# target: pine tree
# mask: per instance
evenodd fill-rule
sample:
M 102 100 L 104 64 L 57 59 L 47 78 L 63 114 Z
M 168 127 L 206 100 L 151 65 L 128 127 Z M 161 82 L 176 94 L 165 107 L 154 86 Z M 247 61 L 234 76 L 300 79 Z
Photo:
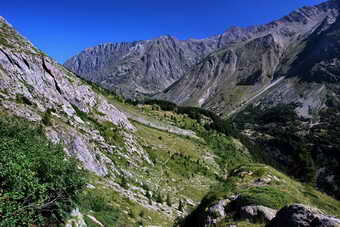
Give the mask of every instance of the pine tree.
M 172 203 L 171 205 L 171 201 L 169 193 L 168 192 L 166 199 L 166 204 L 171 207 Z
M 158 192 L 156 198 L 156 202 L 161 203 L 163 203 L 163 199 L 160 192 Z
M 180 200 L 179 203 L 178 209 L 179 211 L 183 211 L 183 207 L 184 208 L 182 200 Z
M 121 188 L 122 186 L 125 190 L 126 189 L 128 188 L 128 184 L 126 179 L 125 176 L 122 176 L 120 186 L 121 184 Z

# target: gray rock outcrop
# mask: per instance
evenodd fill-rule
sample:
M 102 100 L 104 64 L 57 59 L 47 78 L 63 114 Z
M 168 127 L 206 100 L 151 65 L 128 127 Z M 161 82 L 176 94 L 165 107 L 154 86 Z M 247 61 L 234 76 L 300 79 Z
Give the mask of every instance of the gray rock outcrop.
M 299 100 L 301 87 L 287 79 L 281 80 L 281 78 L 292 77 L 300 75 L 301 71 L 293 73 L 293 69 L 298 63 L 298 58 L 301 66 L 306 67 L 306 61 L 302 59 L 301 53 L 306 52 L 307 59 L 315 58 L 308 53 L 313 52 L 315 56 L 319 56 L 319 52 L 323 50 L 322 46 L 335 46 L 334 42 L 321 41 L 310 50 L 306 50 L 306 45 L 311 46 L 316 43 L 315 37 L 326 32 L 336 24 L 339 12 L 339 6 L 337 1 L 329 1 L 317 6 L 311 7 L 305 7 L 293 12 L 287 16 L 265 25 L 239 29 L 239 33 L 243 34 L 242 38 L 226 45 L 205 58 L 190 71 L 184 74 L 182 78 L 162 93 L 155 96 L 155 98 L 165 99 L 183 105 L 198 106 L 227 116 L 231 112 L 252 101 L 253 103 L 266 95 L 265 91 L 274 89 L 282 83 L 283 90 L 278 89 L 275 95 L 267 95 L 268 103 L 293 102 Z M 280 83 L 275 86 L 271 85 L 280 79 Z M 327 77 L 334 80 L 334 75 Z M 310 93 L 302 97 L 310 97 Z M 316 72 L 315 67 L 309 66 Z M 317 100 L 317 96 L 311 96 Z M 334 71 L 328 70 L 329 74 Z M 305 90 L 311 91 L 307 87 Z
M 278 212 L 276 216 L 266 227 L 288 227 L 286 226 L 293 227 L 340 227 L 340 219 L 323 214 L 320 210 L 303 205 L 299 204 L 293 204 L 295 205 L 288 206 L 283 208 Z
M 239 212 L 239 215 L 241 219 L 247 219 L 254 223 L 260 222 L 261 223 L 269 223 L 275 216 L 277 211 L 273 209 L 267 207 L 261 206 L 246 206 L 241 208 Z
M 128 131 L 133 131 L 134 127 L 128 120 L 126 116 L 115 107 L 107 101 L 105 97 L 97 93 L 87 84 L 82 81 L 73 74 L 37 49 L 28 41 L 14 30 L 15 29 L 5 20 L 0 18 L 0 110 L 25 118 L 32 121 L 41 121 L 48 116 L 51 125 L 46 125 L 45 131 L 47 136 L 55 143 L 61 143 L 65 145 L 65 151 L 78 159 L 83 163 L 84 167 L 100 176 L 104 176 L 115 169 L 112 161 L 105 157 L 100 151 L 113 149 L 105 141 L 100 133 L 88 122 L 84 122 L 78 115 L 77 111 L 83 113 L 83 115 L 91 115 L 93 119 L 99 122 L 109 122 Z M 102 159 L 98 159 L 101 155 Z
M 66 61 L 64 66 L 76 73 L 83 78 L 98 84 L 128 98 L 134 98 L 143 95 L 151 95 L 160 92 L 175 82 L 187 71 L 203 57 L 215 49 L 218 44 L 216 39 L 192 40 L 183 41 L 171 36 L 162 36 L 156 39 L 126 43 L 109 43 L 86 49 L 79 54 Z

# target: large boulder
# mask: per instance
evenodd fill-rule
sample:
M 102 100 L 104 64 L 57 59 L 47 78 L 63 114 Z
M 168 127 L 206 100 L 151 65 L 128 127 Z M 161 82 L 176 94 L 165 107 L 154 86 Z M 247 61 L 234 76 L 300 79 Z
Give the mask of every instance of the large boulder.
M 276 210 L 267 207 L 261 206 L 257 206 L 253 205 L 255 206 L 246 206 L 241 208 L 239 212 L 240 218 L 243 219 L 247 219 L 252 222 L 255 223 L 259 222 L 262 223 L 269 223 L 275 216 L 277 212 Z
M 266 227 L 323 227 L 340 227 L 340 219 L 323 214 L 320 210 L 303 205 L 299 204 L 295 204 L 293 205 L 287 206 L 283 208 L 278 212 L 276 216 Z

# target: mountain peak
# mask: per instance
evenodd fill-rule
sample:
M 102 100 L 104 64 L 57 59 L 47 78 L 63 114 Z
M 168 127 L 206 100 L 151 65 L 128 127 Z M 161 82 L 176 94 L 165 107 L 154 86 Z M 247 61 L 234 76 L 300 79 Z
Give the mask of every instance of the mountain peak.
M 4 18 L 5 17 L 0 16 L 0 23 L 3 23 L 11 27 L 13 26 Z
M 0 20 L 1 22 L 6 21 L 4 17 L 0 16 Z

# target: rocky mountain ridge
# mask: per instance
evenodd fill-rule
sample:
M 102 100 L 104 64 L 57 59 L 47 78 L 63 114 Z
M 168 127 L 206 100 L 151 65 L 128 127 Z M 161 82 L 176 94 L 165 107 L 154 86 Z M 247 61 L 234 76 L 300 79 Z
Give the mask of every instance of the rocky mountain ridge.
M 238 76 L 238 70 L 242 70 L 242 58 L 238 63 L 236 72 L 232 71 L 214 72 L 221 77 L 217 79 L 219 87 L 214 86 L 212 80 L 206 77 L 207 73 L 212 73 L 216 67 L 225 68 L 219 59 L 224 56 L 221 52 L 237 47 L 245 56 L 248 49 L 256 46 L 241 47 L 247 42 L 255 42 L 251 45 L 269 42 L 263 37 L 272 36 L 280 51 L 274 56 L 264 56 L 264 62 L 258 61 L 258 69 L 262 63 L 265 68 L 261 74 L 264 81 L 247 94 L 256 92 L 270 83 L 277 66 L 284 58 L 283 54 L 287 55 L 295 44 L 308 37 L 317 26 L 323 23 L 333 23 L 338 14 L 338 5 L 337 1 L 332 0 L 313 7 L 305 7 L 293 12 L 287 16 L 265 25 L 242 28 L 233 26 L 222 34 L 205 39 L 197 40 L 198 39 L 180 40 L 170 36 L 164 36 L 152 40 L 129 43 L 103 44 L 86 50 L 66 62 L 65 66 L 84 78 L 97 83 L 106 88 L 112 89 L 119 94 L 129 98 L 145 94 L 150 95 L 157 93 L 167 88 L 164 94 L 156 96 L 156 98 L 163 98 L 183 104 L 197 105 L 206 108 L 213 108 L 217 100 L 204 101 L 207 96 L 223 96 L 225 92 L 223 80 L 234 81 L 233 76 L 238 78 L 232 87 L 238 89 L 237 84 L 246 77 L 255 77 L 262 69 L 257 70 L 253 68 L 248 71 L 244 71 Z M 198 71 L 207 63 L 209 58 L 215 64 L 211 66 L 207 65 L 207 70 L 202 72 Z M 199 81 L 205 81 L 209 81 L 204 88 L 200 88 Z M 191 93 L 183 94 L 183 86 L 187 87 Z M 266 62 L 266 59 L 276 58 L 276 62 Z M 261 49 L 259 53 L 248 53 L 252 55 L 261 54 Z M 271 77 L 266 80 L 264 73 Z M 239 105 L 240 101 L 238 99 L 234 105 Z M 192 79 L 197 84 L 192 84 Z M 216 56 L 218 52 L 221 57 Z
M 318 6 L 302 8 L 279 20 L 256 29 L 264 32 L 257 34 L 255 38 L 235 43 L 223 48 L 216 52 L 211 54 L 200 63 L 191 71 L 161 94 L 157 95 L 156 98 L 166 99 L 184 105 L 200 106 L 207 109 L 212 110 L 225 116 L 242 105 L 250 99 L 270 87 L 277 79 L 291 75 L 288 71 L 295 64 L 294 61 L 304 49 L 307 42 L 319 32 L 327 29 L 335 22 L 338 15 L 338 1 L 329 1 Z M 288 97 L 283 101 L 288 103 L 293 101 L 292 97 Z M 287 79 L 279 83 L 287 85 Z M 278 103 L 277 99 L 270 99 L 271 102 Z
M 23 37 L 4 19 L 0 18 L 0 115 L 20 117 L 33 124 L 52 142 L 61 145 L 67 154 L 79 160 L 82 165 L 74 167 L 89 170 L 89 178 L 79 203 L 79 209 L 74 210 L 66 226 L 81 226 L 152 225 L 169 226 L 173 224 L 185 224 L 184 216 L 195 217 L 200 225 L 216 223 L 251 226 L 255 223 L 263 226 L 272 219 L 285 225 L 287 212 L 279 210 L 280 217 L 274 218 L 276 211 L 288 204 L 304 203 L 334 215 L 340 215 L 339 202 L 312 187 L 296 181 L 265 164 L 257 164 L 254 157 L 255 147 L 245 146 L 230 134 L 211 130 L 212 114 L 192 108 L 190 114 L 167 110 L 156 104 L 131 105 L 113 93 L 94 84 L 81 79 L 44 54 Z M 300 77 L 282 78 L 274 68 L 281 72 L 290 71 L 290 67 L 278 63 L 288 49 L 293 62 L 302 48 L 318 65 L 310 69 L 323 71 L 322 77 L 333 82 L 338 68 L 332 68 L 338 49 L 330 47 L 328 41 L 337 37 L 338 20 L 333 20 L 330 15 L 337 16 L 337 1 L 330 1 L 317 7 L 306 8 L 290 15 L 284 21 L 295 23 L 291 30 L 282 32 L 279 21 L 274 27 L 275 32 L 268 34 L 260 26 L 246 29 L 232 28 L 227 35 L 205 41 L 208 46 L 196 51 L 201 41 L 191 40 L 184 44 L 171 37 L 162 37 L 147 44 L 139 45 L 137 49 L 147 46 L 151 50 L 160 53 L 149 57 L 158 60 L 162 59 L 159 49 L 174 43 L 172 51 L 165 59 L 185 53 L 189 56 L 200 55 L 197 59 L 188 57 L 186 61 L 202 61 L 199 65 L 203 71 L 213 67 L 216 73 L 206 74 L 211 79 L 217 77 L 223 80 L 222 74 L 239 64 L 246 69 L 235 76 L 236 86 L 258 86 L 260 91 L 272 80 L 279 78 L 278 83 L 266 90 L 248 104 L 260 102 L 256 114 L 249 115 L 250 110 L 240 108 L 240 113 L 245 115 L 246 122 L 235 118 L 243 135 L 247 135 L 251 143 L 257 140 L 264 140 L 272 154 L 289 158 L 287 163 L 295 159 L 294 155 L 277 152 L 277 127 L 285 139 L 297 139 L 311 132 L 312 143 L 318 144 L 311 153 L 308 147 L 302 147 L 298 154 L 299 164 L 307 169 L 295 169 L 303 171 L 315 166 L 308 153 L 316 154 L 322 166 L 318 166 L 318 176 L 325 179 L 335 186 L 337 166 L 338 132 L 337 109 L 340 105 L 336 85 L 303 81 L 301 90 L 297 90 Z M 87 50 L 96 53 L 102 48 L 112 51 L 117 49 L 127 54 L 122 61 L 136 59 L 146 54 L 140 50 L 130 51 L 130 44 L 119 44 Z M 314 42 L 324 44 L 330 57 L 326 62 L 314 57 L 319 52 L 312 48 L 305 49 L 304 37 L 317 36 Z M 313 211 L 310 222 L 321 221 L 338 224 L 338 219 L 323 214 L 311 208 L 294 207 L 290 209 Z M 298 99 L 304 101 L 292 113 L 288 107 L 268 111 L 267 107 L 286 101 L 290 103 Z M 315 125 L 310 126 L 308 120 L 298 118 L 295 114 L 315 120 L 312 106 L 320 108 L 325 106 L 335 109 L 326 108 Z M 205 50 L 229 41 L 228 47 L 224 47 L 204 58 Z M 98 68 L 102 68 L 101 61 L 111 57 L 103 53 Z M 206 96 L 201 103 L 205 108 L 210 97 Z M 293 49 L 291 40 L 302 40 Z M 298 127 L 296 131 L 290 132 L 292 125 Z M 272 74 L 266 79 L 261 79 L 264 74 Z M 253 117 L 257 119 L 255 123 L 247 121 Z M 224 65 L 215 65 L 221 58 Z M 320 156 L 320 149 L 329 153 Z M 162 65 L 160 60 L 152 70 Z M 292 145 L 283 141 L 280 145 L 285 146 Z M 262 57 L 260 63 L 253 55 Z M 165 93 L 178 86 L 178 82 Z M 120 56 L 110 56 L 119 61 Z M 5 198 L 0 189 L 0 199 Z M 247 64 L 246 57 L 248 53 L 250 57 Z M 188 66 L 181 65 L 179 71 Z M 219 109 L 209 108 L 219 113 Z M 131 67 L 137 73 L 139 69 Z M 298 144 L 305 144 L 302 139 Z M 123 70 L 117 66 L 117 71 Z
M 213 50 L 217 44 L 217 40 L 213 39 L 181 41 L 174 37 L 170 36 L 162 36 L 153 40 L 139 41 L 128 43 L 117 43 L 100 45 L 92 48 L 88 48 L 78 55 L 65 62 L 65 66 L 87 80 L 97 83 L 106 88 L 113 90 L 119 94 L 129 98 L 143 94 L 150 95 L 161 91 L 176 81 L 188 70 L 204 56 Z
M 76 155 L 83 162 L 86 167 L 99 175 L 105 176 L 108 172 L 105 162 L 100 162 L 94 158 L 94 154 L 101 150 L 91 145 L 89 138 L 98 142 L 99 146 L 107 147 L 98 131 L 88 128 L 85 122 L 77 115 L 77 111 L 89 113 L 95 110 L 106 114 L 98 114 L 94 116 L 98 121 L 105 122 L 109 122 L 117 126 L 130 130 L 134 130 L 134 128 L 125 115 L 112 105 L 108 103 L 106 99 L 92 90 L 90 86 L 87 85 L 50 58 L 41 52 L 16 32 L 12 26 L 3 19 L 1 21 L 1 35 L 2 45 L 0 53 L 0 61 L 1 65 L 0 69 L 1 81 L 0 83 L 1 105 L 3 109 L 10 112 L 15 115 L 26 118 L 32 121 L 41 121 L 46 113 L 50 110 L 57 120 L 55 127 L 47 127 L 47 133 L 53 141 L 67 145 L 67 153 Z M 84 134 L 80 134 L 74 128 L 82 128 Z

